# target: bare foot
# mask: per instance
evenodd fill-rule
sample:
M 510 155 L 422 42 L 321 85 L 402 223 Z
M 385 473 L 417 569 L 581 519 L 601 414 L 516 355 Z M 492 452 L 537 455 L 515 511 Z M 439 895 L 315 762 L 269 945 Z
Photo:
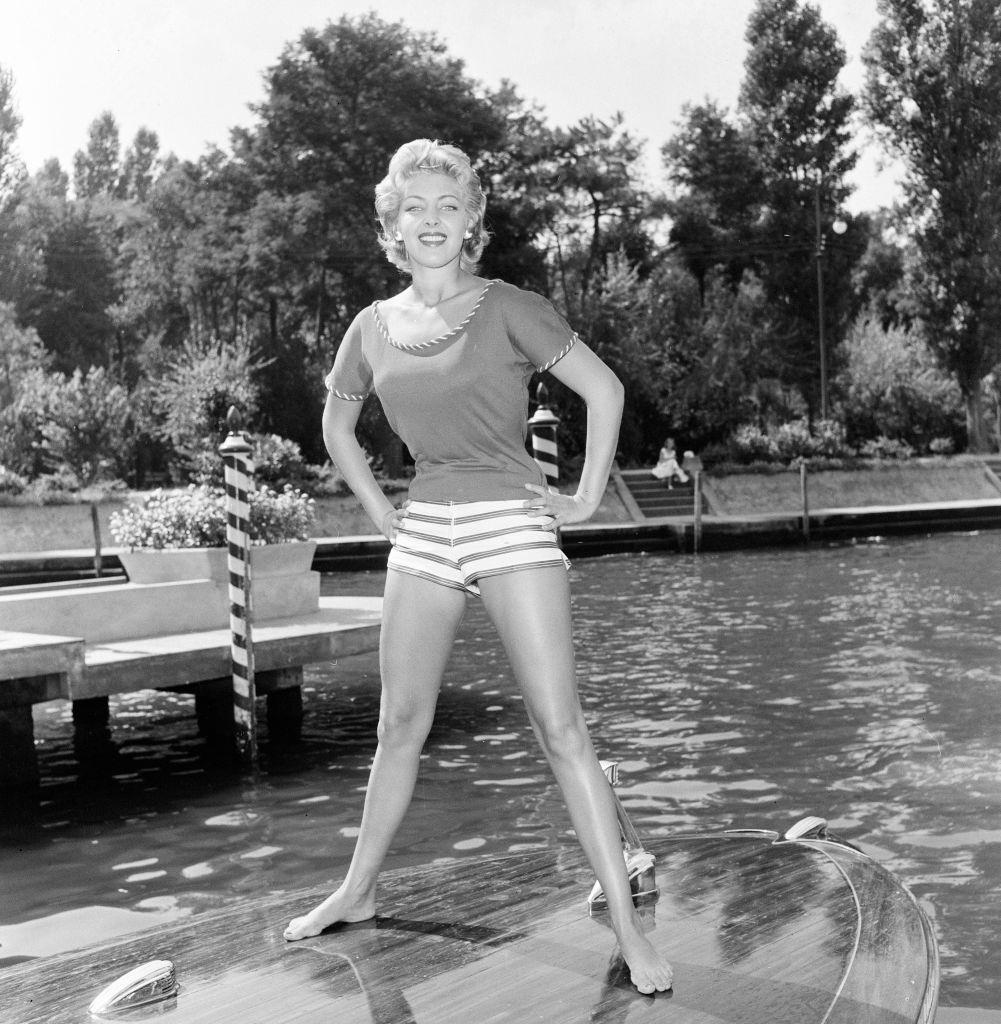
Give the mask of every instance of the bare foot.
M 353 923 L 369 919 L 374 916 L 375 910 L 374 894 L 358 897 L 346 892 L 342 886 L 306 915 L 292 919 L 282 935 L 286 941 L 297 941 L 318 935 L 325 929 L 338 922 Z
M 644 935 L 639 930 L 631 929 L 628 934 L 623 934 L 619 939 L 620 951 L 629 969 L 632 983 L 642 994 L 652 994 L 659 991 L 666 991 L 672 988 L 673 976 L 672 968 L 664 956 L 658 952 Z

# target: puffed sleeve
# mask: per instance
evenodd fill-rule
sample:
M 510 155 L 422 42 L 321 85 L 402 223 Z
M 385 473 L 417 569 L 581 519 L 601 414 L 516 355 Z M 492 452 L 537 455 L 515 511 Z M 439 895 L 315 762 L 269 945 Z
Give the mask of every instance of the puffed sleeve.
M 577 335 L 548 299 L 535 293 L 519 289 L 511 289 L 504 307 L 505 321 L 510 339 L 515 348 L 539 371 L 547 370 L 567 354 L 578 340 Z
M 339 398 L 350 401 L 363 401 L 372 390 L 372 370 L 363 353 L 362 319 L 369 311 L 367 310 L 357 316 L 348 329 L 337 351 L 333 367 L 325 378 L 325 385 L 329 392 Z

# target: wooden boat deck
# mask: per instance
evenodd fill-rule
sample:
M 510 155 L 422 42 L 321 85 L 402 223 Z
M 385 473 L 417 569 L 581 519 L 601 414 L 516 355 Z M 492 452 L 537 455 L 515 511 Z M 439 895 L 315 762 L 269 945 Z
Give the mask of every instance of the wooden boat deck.
M 384 875 L 380 916 L 370 922 L 332 929 L 318 938 L 288 945 L 280 936 L 286 919 L 309 908 L 322 894 L 302 891 L 275 894 L 87 949 L 6 967 L 0 974 L 0 1015 L 19 1024 L 79 1024 L 98 990 L 138 964 L 158 957 L 174 961 L 181 989 L 175 1000 L 147 1011 L 132 1011 L 126 1020 L 161 1018 L 174 1024 L 287 1021 L 380 1024 L 455 1024 L 670 1021 L 698 1024 L 908 1024 L 933 1020 L 938 982 L 937 951 L 927 920 L 906 889 L 877 863 L 840 844 L 822 840 L 775 842 L 774 832 L 679 837 L 651 842 L 661 897 L 643 909 L 654 942 L 667 953 L 675 968 L 675 991 L 653 997 L 640 996 L 630 985 L 603 914 L 589 916 L 585 902 L 592 880 L 575 851 L 449 861 Z

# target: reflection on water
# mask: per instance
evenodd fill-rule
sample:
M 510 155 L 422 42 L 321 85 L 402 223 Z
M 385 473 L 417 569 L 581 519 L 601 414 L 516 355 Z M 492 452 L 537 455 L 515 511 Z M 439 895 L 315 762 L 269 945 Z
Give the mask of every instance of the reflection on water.
M 996 909 L 1001 891 L 1001 783 L 996 750 L 1001 727 L 998 652 L 1001 594 L 1001 533 L 704 556 L 620 556 L 578 561 L 573 577 L 582 696 L 600 752 L 622 763 L 620 797 L 643 835 L 743 826 L 784 828 L 806 813 L 817 813 L 907 881 L 936 922 L 943 960 L 942 1004 L 1001 1008 L 1001 935 Z M 53 703 L 35 709 L 44 783 L 39 803 L 6 809 L 0 829 L 0 958 L 17 955 L 18 925 L 72 910 L 84 922 L 95 906 L 160 918 L 193 913 L 258 891 L 324 884 L 336 877 L 350 853 L 374 740 L 379 691 L 374 656 L 307 671 L 305 742 L 291 750 L 273 749 L 262 733 L 263 769 L 252 781 L 234 776 L 196 734 L 192 701 L 181 695 L 142 693 L 112 702 L 112 754 L 104 765 L 83 770 L 74 756 L 68 706 Z M 566 815 L 481 609 L 472 604 L 450 665 L 412 809 L 393 854 L 391 866 L 454 856 L 560 846 L 569 842 Z M 378 594 L 380 573 L 325 577 L 325 592 Z

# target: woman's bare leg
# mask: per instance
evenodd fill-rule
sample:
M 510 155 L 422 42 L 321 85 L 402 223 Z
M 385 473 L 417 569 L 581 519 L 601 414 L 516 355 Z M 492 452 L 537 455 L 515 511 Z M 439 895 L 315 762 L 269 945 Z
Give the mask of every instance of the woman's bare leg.
M 562 791 L 577 837 L 606 895 L 611 924 L 635 986 L 644 994 L 671 988 L 672 973 L 669 964 L 644 935 L 641 921 L 634 905 L 624 861 L 613 796 L 593 748 L 579 701 L 573 655 L 568 580 L 561 566 L 516 571 L 478 580 L 485 607 L 498 631 L 523 694 L 530 719 Z
M 283 935 L 288 941 L 312 937 L 337 921 L 358 921 L 374 916 L 377 879 L 383 862 L 411 800 L 417 777 L 420 753 L 431 726 L 441 680 L 466 603 L 465 593 L 402 572 L 387 572 L 380 644 L 382 691 L 378 732 L 379 742 L 370 773 L 360 830 L 347 874 L 337 890 L 305 916 L 293 919 Z

